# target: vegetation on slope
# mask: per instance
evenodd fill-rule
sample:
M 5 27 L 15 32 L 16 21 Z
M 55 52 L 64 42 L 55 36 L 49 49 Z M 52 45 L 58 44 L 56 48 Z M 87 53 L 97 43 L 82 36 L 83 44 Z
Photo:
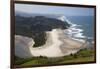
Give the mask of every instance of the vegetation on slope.
M 25 66 L 32 65 L 41 65 L 54 64 L 59 64 L 68 63 L 72 63 L 85 62 L 90 62 L 94 61 L 94 51 L 89 49 L 82 49 L 84 50 L 80 50 L 78 53 L 69 55 L 69 56 L 60 57 L 54 58 L 48 58 L 44 56 L 35 57 L 23 59 L 24 58 L 18 58 L 20 59 L 16 60 L 15 65 Z
M 48 31 L 52 31 L 51 30 L 56 28 L 65 29 L 69 27 L 70 25 L 66 22 L 64 22 L 60 20 L 53 18 L 48 18 L 43 16 L 29 17 L 15 16 L 15 33 L 16 35 L 20 35 L 30 37 L 34 39 L 35 43 L 34 47 L 38 47 L 43 45 L 44 43 L 45 45 L 46 39 L 46 33 L 44 32 Z

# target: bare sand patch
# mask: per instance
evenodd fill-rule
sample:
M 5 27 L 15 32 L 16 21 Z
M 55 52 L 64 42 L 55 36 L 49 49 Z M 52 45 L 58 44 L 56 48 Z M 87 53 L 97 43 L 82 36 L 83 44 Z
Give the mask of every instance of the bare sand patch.
M 81 49 L 86 47 L 86 45 L 82 46 L 84 43 L 79 41 L 77 41 L 65 36 L 63 33 L 64 32 L 60 29 L 53 29 L 52 31 L 48 31 L 46 32 L 47 36 L 47 40 L 45 44 L 43 46 L 37 47 L 34 48 L 33 46 L 35 43 L 33 39 L 31 38 L 30 38 L 23 36 L 19 35 L 15 35 L 15 55 L 17 55 L 19 57 L 25 58 L 35 56 L 40 56 L 55 57 L 60 57 L 71 54 L 71 53 L 75 53 Z

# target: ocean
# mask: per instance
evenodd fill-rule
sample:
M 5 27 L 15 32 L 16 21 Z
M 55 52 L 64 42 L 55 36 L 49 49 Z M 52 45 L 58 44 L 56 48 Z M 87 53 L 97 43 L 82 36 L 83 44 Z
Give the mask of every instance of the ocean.
M 60 17 L 60 20 L 64 21 L 64 20 L 70 24 L 72 26 L 66 31 L 67 35 L 69 35 L 75 38 L 80 39 L 86 39 L 90 42 L 91 41 L 93 41 L 95 31 L 94 33 L 94 17 L 92 16 L 64 16 Z
M 92 37 L 94 36 L 94 17 L 92 16 L 69 16 L 71 17 L 66 17 L 74 24 L 80 25 L 78 28 L 83 30 L 83 35 L 89 37 L 93 38 Z

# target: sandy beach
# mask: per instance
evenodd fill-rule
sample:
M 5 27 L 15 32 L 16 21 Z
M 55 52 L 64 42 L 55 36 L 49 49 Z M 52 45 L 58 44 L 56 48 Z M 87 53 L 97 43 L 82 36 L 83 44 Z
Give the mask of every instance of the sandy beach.
M 87 44 L 84 39 L 84 41 L 79 41 L 75 40 L 70 37 L 66 36 L 62 30 L 60 29 L 54 29 L 51 31 L 47 31 L 46 33 L 47 37 L 47 41 L 46 42 L 43 46 L 37 47 L 33 47 L 34 43 L 35 45 L 34 39 L 24 36 L 19 35 L 15 35 L 15 55 L 22 58 L 27 58 L 35 56 L 39 56 L 54 57 L 60 57 L 76 53 L 81 49 L 86 48 L 87 46 Z

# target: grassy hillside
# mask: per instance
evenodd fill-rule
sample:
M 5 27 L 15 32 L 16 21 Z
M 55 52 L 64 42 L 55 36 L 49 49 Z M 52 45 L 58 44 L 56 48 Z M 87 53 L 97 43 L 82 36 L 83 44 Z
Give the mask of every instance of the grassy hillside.
M 85 62 L 89 62 L 94 61 L 94 51 L 93 50 L 85 49 L 84 50 L 80 50 L 78 53 L 73 55 L 74 54 L 72 54 L 68 56 L 61 57 L 57 58 L 49 58 L 41 56 L 39 57 L 34 57 L 25 59 L 21 58 L 17 58 L 15 62 L 15 65 L 25 66 L 32 65 L 39 65 L 52 64 L 57 64 L 68 63 L 72 63 Z

